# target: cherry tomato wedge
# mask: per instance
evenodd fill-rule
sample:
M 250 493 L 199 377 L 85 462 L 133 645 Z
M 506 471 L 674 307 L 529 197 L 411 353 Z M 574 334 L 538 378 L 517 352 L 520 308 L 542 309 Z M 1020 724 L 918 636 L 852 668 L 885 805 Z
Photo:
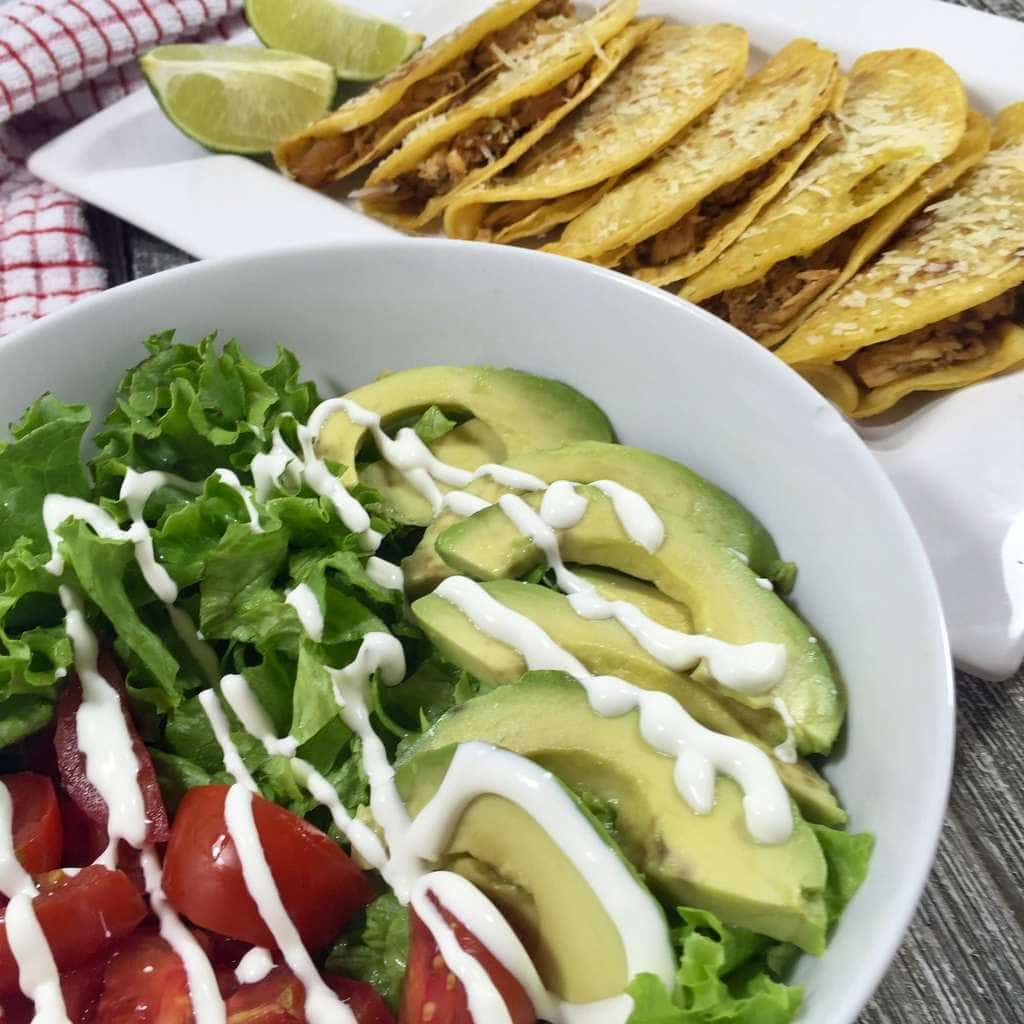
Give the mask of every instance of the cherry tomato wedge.
M 255 945 L 274 947 L 274 940 L 245 884 L 236 848 L 229 836 L 223 815 L 227 785 L 194 787 L 185 795 L 176 813 L 164 861 L 163 889 L 172 905 L 199 927 Z M 355 912 L 365 906 L 374 895 L 368 879 L 335 842 L 309 823 L 275 804 L 255 795 L 253 802 L 254 819 L 264 853 L 284 906 L 308 949 L 317 949 L 332 939 Z
M 155 930 L 143 929 L 129 936 L 114 952 L 104 972 L 102 992 L 92 1024 L 192 1024 L 193 1012 L 184 965 L 172 948 Z
M 409 958 L 398 1024 L 420 1024 L 429 1019 L 432 1024 L 490 1024 L 485 1021 L 474 1021 L 469 1011 L 464 987 L 449 970 L 430 931 L 414 911 L 410 910 L 411 933 Z M 529 997 L 516 979 L 461 922 L 435 900 L 436 905 L 453 931 L 460 947 L 484 967 L 505 1003 L 513 1024 L 535 1024 L 537 1016 Z
M 306 1024 L 304 986 L 286 966 L 276 966 L 262 981 L 241 986 L 226 1002 L 227 1024 Z M 338 976 L 327 975 L 324 980 L 349 1007 L 359 1024 L 394 1024 L 393 1018 L 380 996 L 366 983 Z
M 50 872 L 60 867 L 63 837 L 61 819 L 56 791 L 50 779 L 28 771 L 0 776 L 10 795 L 12 806 L 12 827 L 14 852 L 22 867 L 31 874 Z
M 40 894 L 33 902 L 33 909 L 53 954 L 57 966 L 62 972 L 84 966 L 134 930 L 147 914 L 145 903 L 125 873 L 91 865 L 72 877 L 57 871 L 36 878 Z M 19 991 L 17 966 L 8 943 L 3 914 L 0 910 L 0 996 Z
M 325 980 L 328 985 L 349 1007 L 360 1024 L 394 1024 L 394 1018 L 382 998 L 369 983 L 334 975 L 325 975 Z
M 70 798 L 88 817 L 105 831 L 108 817 L 107 805 L 86 774 L 85 756 L 79 747 L 76 715 L 82 700 L 82 688 L 78 677 L 72 673 L 58 703 L 54 740 L 57 762 L 63 786 Z M 165 843 L 169 835 L 169 824 L 152 761 L 134 726 L 130 716 L 122 677 L 109 648 L 100 649 L 98 670 L 119 694 L 123 716 L 132 740 L 133 751 L 138 764 L 137 780 L 143 795 L 148 826 L 146 840 L 151 843 Z

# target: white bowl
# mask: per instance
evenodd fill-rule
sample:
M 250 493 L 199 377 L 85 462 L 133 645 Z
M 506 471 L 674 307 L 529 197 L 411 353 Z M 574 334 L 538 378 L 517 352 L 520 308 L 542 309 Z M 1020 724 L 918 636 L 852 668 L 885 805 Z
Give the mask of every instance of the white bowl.
M 380 370 L 439 363 L 490 363 L 562 378 L 595 399 L 611 417 L 621 440 L 683 460 L 738 497 L 767 524 L 785 556 L 800 565 L 794 602 L 832 647 L 850 691 L 847 737 L 826 770 L 850 813 L 852 829 L 873 831 L 878 842 L 869 878 L 846 913 L 822 960 L 803 959 L 797 978 L 808 987 L 802 1024 L 850 1024 L 864 1006 L 896 951 L 926 880 L 941 828 L 952 763 L 954 707 L 952 672 L 937 590 L 920 542 L 891 484 L 854 432 L 809 386 L 761 347 L 711 316 L 666 294 L 611 272 L 525 250 L 450 242 L 400 241 L 298 250 L 194 264 L 120 287 L 39 322 L 0 345 L 0 420 L 11 421 L 42 390 L 105 411 L 120 373 L 143 357 L 142 338 L 171 326 L 190 342 L 213 330 L 236 336 L 255 357 L 269 357 L 278 341 L 293 349 L 326 395 L 370 381 Z

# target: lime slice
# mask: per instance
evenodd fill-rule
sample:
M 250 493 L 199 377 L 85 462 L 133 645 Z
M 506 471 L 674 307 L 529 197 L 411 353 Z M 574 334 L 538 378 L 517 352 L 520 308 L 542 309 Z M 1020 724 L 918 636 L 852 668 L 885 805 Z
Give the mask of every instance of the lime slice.
M 336 78 L 331 66 L 305 56 L 256 47 L 219 44 L 179 44 L 157 47 L 141 57 L 140 66 L 163 111 L 181 131 L 209 149 L 224 152 L 250 154 L 267 152 L 279 141 L 305 127 L 328 111 L 336 90 Z
M 267 46 L 302 53 L 331 64 L 341 80 L 368 81 L 379 78 L 405 61 L 421 47 L 424 38 L 422 34 L 409 32 L 401 27 L 348 7 L 336 0 L 245 0 L 245 13 L 251 27 Z

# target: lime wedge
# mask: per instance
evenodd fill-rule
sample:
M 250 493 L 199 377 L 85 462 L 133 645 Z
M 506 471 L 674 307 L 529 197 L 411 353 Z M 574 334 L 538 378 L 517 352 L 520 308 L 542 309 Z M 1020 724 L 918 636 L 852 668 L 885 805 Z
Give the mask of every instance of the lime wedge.
M 267 46 L 302 53 L 332 65 L 341 80 L 368 81 L 379 78 L 405 61 L 421 47 L 424 37 L 333 0 L 245 0 L 245 13 L 251 27 Z
M 140 66 L 164 113 L 182 132 L 209 149 L 222 152 L 249 154 L 268 152 L 279 141 L 305 127 L 328 111 L 336 90 L 336 78 L 331 66 L 305 56 L 258 47 L 220 44 L 179 44 L 157 47 L 141 57 Z

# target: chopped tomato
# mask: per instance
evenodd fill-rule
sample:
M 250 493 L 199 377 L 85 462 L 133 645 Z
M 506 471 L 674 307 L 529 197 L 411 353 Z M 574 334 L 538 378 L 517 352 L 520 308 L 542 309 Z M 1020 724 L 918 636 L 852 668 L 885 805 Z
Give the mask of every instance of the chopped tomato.
M 166 941 L 155 930 L 143 929 L 130 936 L 115 950 L 104 973 L 102 993 L 97 1006 L 93 1024 L 192 1024 L 193 1014 L 184 964 Z
M 164 863 L 163 888 L 171 904 L 197 926 L 255 945 L 274 947 L 274 940 L 244 882 L 238 854 L 225 825 L 224 808 L 228 785 L 194 787 L 185 795 L 176 813 Z M 338 845 L 307 821 L 256 795 L 253 799 L 253 816 L 266 859 L 286 910 L 308 949 L 317 949 L 333 938 L 354 913 L 366 905 L 374 894 L 367 878 Z
M 79 746 L 76 716 L 82 700 L 82 688 L 78 677 L 72 673 L 58 703 L 54 741 L 57 761 L 63 786 L 69 796 L 88 817 L 105 830 L 108 818 L 107 805 L 86 774 L 85 756 Z M 108 648 L 101 648 L 98 663 L 99 672 L 119 694 L 123 716 L 132 740 L 133 751 L 138 764 L 137 781 L 143 795 L 148 826 L 145 840 L 151 843 L 165 843 L 169 835 L 169 823 L 151 758 L 136 730 L 129 714 L 126 693 L 120 672 Z
M 286 966 L 276 966 L 262 981 L 241 986 L 227 1002 L 227 1024 L 306 1024 L 304 986 Z M 328 974 L 324 979 L 329 986 L 350 1008 L 359 1024 L 394 1024 L 392 1016 L 379 996 L 367 983 Z
M 227 1024 L 305 1024 L 305 992 L 302 983 L 286 966 L 276 966 L 262 981 L 242 985 L 226 1002 Z
M 93 1014 L 100 994 L 105 964 L 100 958 L 83 967 L 73 970 L 61 972 L 61 988 L 68 1019 L 73 1024 L 93 1024 Z M 32 1024 L 35 1016 L 35 1007 L 29 999 L 20 994 L 5 997 L 0 1008 L 0 1020 L 5 1024 Z
M 0 776 L 0 780 L 9 791 L 13 808 L 12 823 L 14 853 L 26 872 L 37 874 L 52 871 L 61 866 L 62 841 L 62 826 L 56 791 L 50 779 L 42 775 L 29 772 Z
M 325 975 L 325 980 L 328 985 L 349 1007 L 360 1024 L 394 1024 L 394 1018 L 384 1001 L 371 985 L 365 982 L 334 975 Z
M 40 895 L 33 900 L 33 909 L 53 954 L 57 966 L 62 972 L 84 966 L 134 930 L 147 914 L 146 906 L 138 892 L 122 871 L 111 871 L 99 866 L 90 866 L 71 877 L 60 871 L 37 877 Z M 18 969 L 8 943 L 3 912 L 0 912 L 0 996 L 18 991 Z
M 434 1024 L 490 1024 L 484 1021 L 474 1021 L 469 1011 L 464 987 L 448 969 L 431 932 L 418 916 L 410 909 L 411 931 L 409 958 L 398 1024 L 423 1024 L 427 1019 Z M 527 994 L 515 978 L 465 926 L 434 899 L 445 920 L 453 930 L 460 947 L 483 966 L 506 1004 L 513 1024 L 535 1024 L 537 1015 Z

